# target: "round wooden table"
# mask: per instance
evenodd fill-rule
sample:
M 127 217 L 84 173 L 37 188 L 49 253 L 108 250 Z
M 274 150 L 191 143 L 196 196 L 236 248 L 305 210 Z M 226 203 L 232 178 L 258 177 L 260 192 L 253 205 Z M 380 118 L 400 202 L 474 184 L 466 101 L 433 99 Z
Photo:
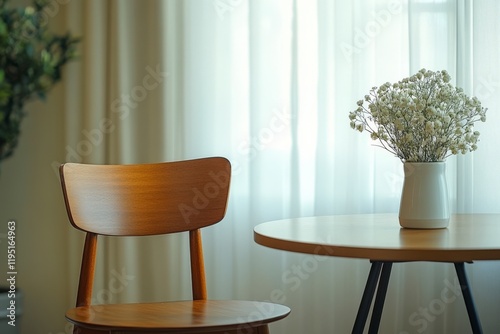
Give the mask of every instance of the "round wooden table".
M 477 314 L 466 275 L 464 263 L 479 260 L 500 260 L 500 214 L 461 214 L 452 216 L 448 228 L 432 230 L 406 229 L 399 226 L 397 214 L 361 214 L 355 215 L 321 216 L 279 220 L 264 223 L 254 227 L 254 241 L 264 246 L 287 251 L 341 257 L 369 259 L 372 264 L 352 333 L 362 333 L 365 325 L 375 292 L 377 293 L 371 319 L 369 333 L 377 333 L 393 262 L 424 261 L 454 263 L 458 278 L 463 290 L 463 294 L 473 333 L 483 333 Z

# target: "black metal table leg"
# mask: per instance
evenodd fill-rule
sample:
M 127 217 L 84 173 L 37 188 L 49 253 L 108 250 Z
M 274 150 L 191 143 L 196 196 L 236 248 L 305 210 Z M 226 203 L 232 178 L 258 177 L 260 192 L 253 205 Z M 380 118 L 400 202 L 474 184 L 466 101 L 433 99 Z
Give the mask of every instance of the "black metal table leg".
M 371 266 L 366 285 L 363 294 L 356 318 L 355 322 L 353 327 L 352 334 L 362 334 L 364 329 L 371 305 L 382 267 L 382 262 L 373 261 Z
M 376 296 L 369 328 L 369 334 L 374 334 L 378 333 L 380 323 L 387 290 L 391 272 L 392 266 L 392 262 L 384 262 L 379 280 Z
M 455 267 L 459 282 L 461 286 L 462 293 L 465 303 L 471 325 L 474 334 L 483 334 L 482 329 L 477 313 L 474 302 L 472 296 L 471 290 L 468 282 L 465 270 L 465 266 L 463 262 L 455 263 Z
M 356 318 L 352 332 L 354 334 L 362 334 L 364 329 L 375 293 L 377 291 L 369 328 L 369 334 L 377 334 L 379 327 L 382 313 L 391 272 L 393 262 L 372 261 L 372 265 L 368 277 Z M 476 334 L 482 334 L 483 332 L 477 313 L 469 283 L 466 275 L 464 262 L 454 263 L 457 275 L 461 288 L 473 333 Z

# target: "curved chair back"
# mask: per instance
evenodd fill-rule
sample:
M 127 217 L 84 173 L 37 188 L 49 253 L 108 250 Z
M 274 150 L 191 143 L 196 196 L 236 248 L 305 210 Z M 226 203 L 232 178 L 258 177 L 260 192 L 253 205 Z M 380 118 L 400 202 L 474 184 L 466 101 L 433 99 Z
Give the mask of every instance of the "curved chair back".
M 92 165 L 69 163 L 62 165 L 60 172 L 66 206 L 72 225 L 77 229 L 98 234 L 120 236 L 129 235 L 150 235 L 172 233 L 197 229 L 214 224 L 223 219 L 225 213 L 230 181 L 230 164 L 227 159 L 217 157 L 175 162 L 135 165 Z

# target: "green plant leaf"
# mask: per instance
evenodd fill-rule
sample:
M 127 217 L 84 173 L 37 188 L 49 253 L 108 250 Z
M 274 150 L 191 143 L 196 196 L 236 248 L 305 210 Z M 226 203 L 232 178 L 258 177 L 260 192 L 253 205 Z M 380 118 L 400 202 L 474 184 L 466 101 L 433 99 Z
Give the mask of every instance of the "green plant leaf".
M 79 40 L 72 37 L 70 33 L 62 34 L 55 34 L 49 31 L 49 24 L 43 24 L 41 18 L 45 15 L 44 11 L 49 2 L 48 0 L 33 0 L 32 6 L 13 8 L 7 6 L 8 0 L 0 0 L 0 161 L 11 155 L 17 144 L 20 133 L 21 122 L 25 115 L 23 108 L 24 104 L 32 99 L 44 99 L 54 84 L 60 80 L 63 66 L 69 61 L 75 58 L 76 54 L 75 50 Z

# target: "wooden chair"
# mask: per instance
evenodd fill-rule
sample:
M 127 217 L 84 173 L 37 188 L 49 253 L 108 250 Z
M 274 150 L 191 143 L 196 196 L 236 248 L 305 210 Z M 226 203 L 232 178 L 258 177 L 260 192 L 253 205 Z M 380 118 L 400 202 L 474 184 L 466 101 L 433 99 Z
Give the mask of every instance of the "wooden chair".
M 272 303 L 248 301 L 207 300 L 207 295 L 202 247 L 201 228 L 214 224 L 222 220 L 225 214 L 231 173 L 229 161 L 223 158 L 216 157 L 200 159 L 152 164 L 120 165 L 94 165 L 67 163 L 59 167 L 65 203 L 70 222 L 75 228 L 86 232 L 76 305 L 66 313 L 67 320 L 74 324 L 74 333 L 260 333 L 269 333 L 268 324 L 286 317 L 290 311 L 288 307 Z M 182 232 L 189 232 L 193 300 L 173 302 L 91 305 L 91 301 L 98 235 L 119 236 L 146 236 Z

